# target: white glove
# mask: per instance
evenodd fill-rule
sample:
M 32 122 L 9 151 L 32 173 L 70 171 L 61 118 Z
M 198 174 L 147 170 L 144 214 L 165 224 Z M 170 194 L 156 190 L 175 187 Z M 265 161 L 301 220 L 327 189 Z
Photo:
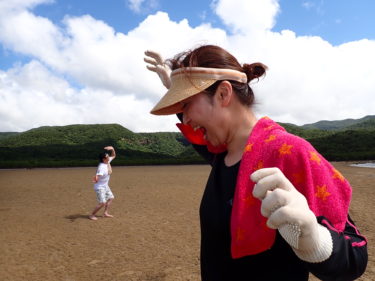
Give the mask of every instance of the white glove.
M 146 66 L 149 70 L 157 73 L 164 86 L 168 89 L 169 89 L 171 85 L 171 81 L 170 77 L 171 71 L 170 67 L 165 63 L 162 57 L 159 53 L 152 51 L 148 50 L 144 52 L 146 56 L 143 61 L 151 65 L 146 65 Z
M 256 182 L 253 192 L 254 197 L 262 200 L 261 209 L 262 215 L 268 218 L 267 223 L 268 227 L 278 230 L 281 235 L 292 248 L 296 255 L 303 260 L 310 262 L 321 262 L 329 258 L 332 252 L 333 242 L 329 230 L 318 223 L 315 215 L 310 209 L 306 199 L 292 184 L 278 168 L 265 168 L 256 171 L 250 176 L 252 181 Z

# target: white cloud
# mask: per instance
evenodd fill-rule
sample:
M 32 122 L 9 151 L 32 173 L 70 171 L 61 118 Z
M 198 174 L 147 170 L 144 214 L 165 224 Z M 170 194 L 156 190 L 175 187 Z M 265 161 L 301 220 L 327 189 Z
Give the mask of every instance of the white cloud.
M 133 94 L 118 96 L 107 90 L 88 88 L 78 90 L 71 87 L 65 80 L 53 75 L 50 71 L 37 61 L 31 61 L 30 63 L 10 69 L 6 72 L 0 70 L 0 125 L 1 131 L 22 131 L 32 128 L 47 125 L 86 124 L 121 123 L 131 130 L 137 131 L 141 129 L 145 131 L 153 131 L 157 130 L 170 131 L 175 130 L 174 123 L 176 121 L 174 117 L 164 118 L 165 122 L 161 124 L 160 119 L 150 117 L 149 110 L 152 106 L 151 101 L 138 98 Z
M 234 1 L 230 0 L 220 0 L 218 1 L 214 1 L 214 8 L 217 14 L 223 21 L 227 25 L 232 28 L 233 32 L 241 32 L 246 33 L 261 32 L 271 30 L 275 23 L 275 18 L 280 9 L 279 5 L 277 0 L 268 0 L 260 1 L 248 0 L 250 1 L 238 0 Z
M 265 79 L 253 86 L 259 103 L 256 108 L 260 115 L 267 115 L 277 120 L 299 124 L 314 122 L 324 119 L 333 120 L 349 118 L 359 118 L 369 114 L 374 114 L 375 102 L 373 96 L 375 89 L 375 70 L 373 66 L 375 62 L 375 55 L 372 51 L 375 47 L 375 41 L 365 40 L 334 46 L 317 36 L 303 36 L 297 37 L 294 32 L 286 30 L 279 33 L 270 31 L 271 24 L 279 9 L 276 1 L 261 1 L 265 7 L 273 5 L 273 8 L 265 9 L 262 18 L 265 18 L 264 25 L 257 24 L 258 19 L 255 19 L 256 31 L 250 29 L 246 30 L 246 26 L 254 23 L 245 20 L 236 22 L 240 17 L 236 18 L 229 5 L 225 7 L 226 1 L 219 1 L 220 16 L 233 24 L 233 30 L 241 30 L 228 38 L 229 48 L 242 62 L 248 62 L 261 61 L 270 67 Z M 247 1 L 243 0 L 232 4 L 237 7 L 249 8 L 247 14 L 251 14 L 250 7 L 260 1 Z M 256 12 L 255 8 L 251 11 Z
M 10 16 L 0 15 L 0 39 L 7 48 L 17 52 L 29 55 L 38 58 L 45 58 L 47 63 L 52 64 L 57 64 L 56 60 L 61 60 L 61 57 L 59 48 L 63 43 L 64 38 L 62 38 L 61 34 L 57 27 L 52 22 L 45 18 L 37 17 L 31 13 L 26 11 L 21 12 Z
M 129 9 L 135 13 L 139 14 L 148 12 L 155 9 L 159 6 L 159 4 L 158 0 L 129 0 L 127 1 Z
M 128 5 L 131 10 L 137 13 L 139 13 L 141 11 L 141 7 L 142 3 L 146 0 L 128 0 Z
M 215 1 L 215 12 L 232 31 L 232 35 L 207 23 L 192 28 L 187 20 L 173 22 L 166 13 L 160 12 L 149 16 L 127 34 L 116 32 L 111 26 L 88 15 L 79 17 L 65 17 L 60 26 L 45 18 L 34 15 L 29 9 L 38 4 L 50 2 L 39 0 L 18 0 L 17 10 L 0 1 L 0 43 L 8 49 L 32 58 L 31 62 L 0 72 L 0 131 L 20 131 L 43 125 L 59 125 L 83 123 L 118 123 L 134 131 L 175 131 L 176 117 L 156 117 L 148 113 L 165 91 L 155 74 L 146 70 L 142 54 L 147 48 L 159 51 L 167 58 L 187 49 L 206 43 L 217 44 L 229 50 L 243 63 L 262 61 L 270 67 L 266 78 L 253 85 L 259 102 L 256 108 L 259 115 L 267 115 L 279 121 L 301 124 L 326 119 L 360 118 L 367 114 L 374 114 L 375 101 L 373 97 L 375 86 L 375 57 L 373 53 L 375 41 L 365 40 L 334 46 L 319 37 L 298 37 L 293 31 L 272 32 L 276 16 L 280 9 L 277 0 L 258 1 L 254 0 Z
M 19 66 L 4 72 L 0 71 L 0 113 L 1 117 L 0 124 L 1 131 L 20 131 L 37 126 L 52 124 L 60 124 L 74 122 L 78 112 L 76 108 L 74 100 L 77 96 L 74 90 L 70 88 L 67 82 L 62 79 L 53 76 L 46 68 L 36 61 L 32 61 L 24 66 Z
M 302 6 L 306 9 L 308 10 L 314 7 L 316 5 L 312 2 L 310 1 L 306 1 L 302 3 Z
M 13 0 L 11 1 L 7 0 L 4 0 L 0 1 L 0 12 L 7 13 L 15 12 L 19 12 L 24 10 L 33 8 L 38 5 L 43 4 L 50 4 L 54 2 L 54 0 Z

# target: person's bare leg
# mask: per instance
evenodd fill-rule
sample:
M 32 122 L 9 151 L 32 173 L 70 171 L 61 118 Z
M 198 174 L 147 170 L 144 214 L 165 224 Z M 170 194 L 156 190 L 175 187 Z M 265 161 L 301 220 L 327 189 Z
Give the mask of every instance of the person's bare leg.
M 105 203 L 104 216 L 105 217 L 113 218 L 112 217 L 114 216 L 108 213 L 109 207 L 113 200 L 114 199 L 110 199 Z
M 106 204 L 104 203 L 99 203 L 95 208 L 92 213 L 89 217 L 89 219 L 93 220 L 97 220 L 96 213 Z

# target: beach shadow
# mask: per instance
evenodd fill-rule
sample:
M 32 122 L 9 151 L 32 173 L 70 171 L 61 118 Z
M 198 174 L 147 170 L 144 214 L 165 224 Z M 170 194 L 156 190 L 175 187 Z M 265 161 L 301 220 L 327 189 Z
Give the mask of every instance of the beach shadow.
M 76 214 L 72 215 L 65 216 L 65 218 L 71 220 L 69 221 L 73 222 L 77 219 L 88 219 L 88 215 Z

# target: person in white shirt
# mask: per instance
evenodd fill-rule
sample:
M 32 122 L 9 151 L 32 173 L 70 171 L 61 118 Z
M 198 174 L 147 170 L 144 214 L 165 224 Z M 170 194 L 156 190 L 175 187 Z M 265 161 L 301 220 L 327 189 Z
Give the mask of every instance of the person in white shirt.
M 99 164 L 97 168 L 96 174 L 94 177 L 94 189 L 96 193 L 97 199 L 99 203 L 94 209 L 88 219 L 94 220 L 98 219 L 96 215 L 99 210 L 104 206 L 104 212 L 103 216 L 109 218 L 114 216 L 108 213 L 109 207 L 113 200 L 114 196 L 108 184 L 110 179 L 110 175 L 112 174 L 111 162 L 116 156 L 115 149 L 111 146 L 107 146 L 103 148 L 108 152 L 102 152 L 99 156 Z

